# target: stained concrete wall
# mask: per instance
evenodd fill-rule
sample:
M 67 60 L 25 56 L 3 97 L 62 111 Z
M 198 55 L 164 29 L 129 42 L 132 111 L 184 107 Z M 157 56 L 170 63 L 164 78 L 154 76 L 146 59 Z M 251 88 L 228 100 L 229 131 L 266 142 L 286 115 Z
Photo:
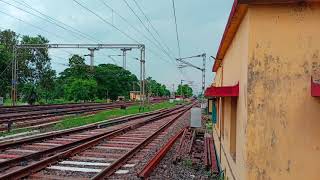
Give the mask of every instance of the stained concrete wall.
M 250 15 L 249 56 L 248 75 L 248 111 L 246 155 L 247 180 L 298 180 L 302 179 L 315 180 L 320 179 L 320 98 L 311 97 L 310 88 L 310 81 L 311 75 L 320 80 L 320 9 L 319 5 L 300 4 L 300 5 L 264 6 L 250 6 L 248 11 Z
M 240 87 L 240 94 L 237 105 L 237 114 L 236 121 L 237 119 L 236 134 L 236 159 L 234 162 L 230 152 L 230 139 L 231 117 L 231 98 L 224 98 L 224 103 L 219 103 L 224 107 L 219 111 L 220 121 L 224 121 L 224 126 L 221 151 L 220 153 L 220 142 L 215 141 L 218 153 L 221 157 L 222 168 L 226 170 L 226 175 L 231 179 L 245 179 L 246 158 L 245 147 L 246 142 L 245 135 L 245 129 L 247 118 L 247 104 L 246 100 L 247 96 L 247 81 L 248 59 L 249 25 L 249 20 L 250 12 L 245 17 L 239 28 L 239 30 L 234 39 L 222 63 L 222 67 L 218 69 L 215 79 L 216 86 L 231 86 L 236 85 L 239 81 Z M 216 140 L 217 140 L 220 131 L 217 125 L 213 134 Z

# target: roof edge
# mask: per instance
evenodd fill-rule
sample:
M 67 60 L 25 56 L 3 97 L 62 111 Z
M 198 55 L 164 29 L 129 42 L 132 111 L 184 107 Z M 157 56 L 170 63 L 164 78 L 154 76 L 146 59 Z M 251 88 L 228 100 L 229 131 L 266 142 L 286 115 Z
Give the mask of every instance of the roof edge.
M 234 0 L 234 1 L 225 29 L 223 36 L 221 40 L 220 45 L 218 51 L 216 55 L 216 60 L 211 70 L 216 73 L 221 64 L 227 51 L 233 40 L 243 19 L 245 15 L 247 10 L 247 6 L 251 4 L 254 5 L 264 5 L 283 4 L 304 3 L 320 3 L 320 0 Z

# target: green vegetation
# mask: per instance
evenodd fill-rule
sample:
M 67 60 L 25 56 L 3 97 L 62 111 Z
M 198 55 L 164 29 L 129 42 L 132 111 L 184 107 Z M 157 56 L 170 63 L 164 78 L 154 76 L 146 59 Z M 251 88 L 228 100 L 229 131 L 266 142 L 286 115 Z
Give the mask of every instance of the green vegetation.
M 65 87 L 65 93 L 67 97 L 67 99 L 77 101 L 85 100 L 84 101 L 94 100 L 97 92 L 97 85 L 96 81 L 92 79 L 86 80 L 79 79 L 75 79 L 69 86 L 68 84 L 66 89 Z
M 213 124 L 211 120 L 209 119 L 206 124 L 206 129 L 211 133 L 212 132 Z
M 70 128 L 94 123 L 118 117 L 127 115 L 131 115 L 139 113 L 139 105 L 134 105 L 136 106 L 131 106 L 129 107 L 125 110 L 117 109 L 105 111 L 96 114 L 91 116 L 84 116 L 68 117 L 61 121 L 56 124 L 53 128 L 54 130 L 58 130 Z M 164 102 L 162 103 L 154 104 L 144 110 L 143 112 L 148 112 L 156 110 L 163 108 L 170 108 L 175 106 L 175 103 Z
M 80 126 L 94 123 L 118 117 L 128 115 L 138 114 L 139 112 L 139 105 L 134 105 L 136 106 L 131 106 L 124 110 L 119 109 L 115 109 L 104 111 L 101 112 L 93 115 L 83 116 L 80 115 L 76 116 L 70 116 L 65 118 L 61 121 L 54 125 L 51 129 L 54 130 L 61 130 Z M 161 102 L 163 103 L 152 104 L 142 112 L 148 112 L 158 110 L 164 108 L 171 108 L 178 104 L 177 103 Z M 21 128 L 17 129 L 14 129 L 10 132 L 0 132 L 0 136 L 6 136 L 20 133 L 27 132 L 33 130 L 33 128 Z
M 182 85 L 179 85 L 177 91 L 176 90 L 176 95 L 181 95 L 181 91 L 182 91 L 182 95 L 186 97 L 190 97 L 193 96 L 193 91 L 191 87 L 187 84 L 183 84 L 185 85 L 180 86 Z
M 190 159 L 184 159 L 183 161 L 183 165 L 190 168 L 191 166 L 192 168 L 192 160 Z
M 166 90 L 166 86 L 159 83 L 154 80 L 150 77 L 148 77 L 147 80 L 147 94 L 150 90 L 151 91 L 151 95 L 154 96 L 170 96 L 170 92 L 167 88 Z
M 102 64 L 93 67 L 86 65 L 84 57 L 76 54 L 72 54 L 64 60 L 69 64 L 62 64 L 68 67 L 58 75 L 52 68 L 51 63 L 57 63 L 61 65 L 61 61 L 59 63 L 52 60 L 47 49 L 19 49 L 17 53 L 18 71 L 18 101 L 31 104 L 49 104 L 58 101 L 58 103 L 78 102 L 89 101 L 102 101 L 106 99 L 116 100 L 120 96 L 125 96 L 128 100 L 130 91 L 136 91 L 140 90 L 138 78 L 129 71 L 112 64 Z M 49 40 L 40 35 L 34 37 L 16 34 L 13 30 L 2 30 L 0 34 L 0 97 L 4 97 L 6 101 L 10 95 L 12 58 L 13 52 L 13 46 L 16 44 L 48 44 Z M 146 83 L 147 92 L 153 95 L 160 96 L 169 96 L 170 94 L 166 87 L 149 77 Z M 6 106 L 11 103 L 6 102 Z
M 9 132 L 6 131 L 0 132 L 0 137 L 5 136 L 13 135 L 16 134 L 30 131 L 33 129 L 30 128 L 21 128 L 17 129 L 14 129 Z

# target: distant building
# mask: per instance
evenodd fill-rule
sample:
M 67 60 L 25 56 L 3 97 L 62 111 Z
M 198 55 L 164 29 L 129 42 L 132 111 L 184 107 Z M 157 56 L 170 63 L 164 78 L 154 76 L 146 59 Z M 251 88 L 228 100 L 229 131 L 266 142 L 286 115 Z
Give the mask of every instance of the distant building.
M 218 156 L 222 167 L 228 179 L 245 180 L 320 180 L 320 93 L 320 54 L 320 6 L 317 0 L 235 0 L 216 58 L 213 70 L 216 74 L 213 85 L 206 90 L 205 95 L 210 100 L 209 109 L 217 120 L 213 133 Z
M 175 100 L 179 101 L 182 100 L 183 100 L 183 96 L 179 95 L 175 95 Z
M 130 100 L 133 101 L 140 101 L 142 99 L 140 95 L 140 91 L 130 91 Z

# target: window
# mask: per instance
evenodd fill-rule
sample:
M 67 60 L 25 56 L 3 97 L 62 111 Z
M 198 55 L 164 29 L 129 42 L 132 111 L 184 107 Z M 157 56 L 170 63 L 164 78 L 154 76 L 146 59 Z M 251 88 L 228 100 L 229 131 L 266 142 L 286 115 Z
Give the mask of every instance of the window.
M 231 100 L 231 115 L 230 132 L 230 153 L 234 161 L 236 161 L 236 149 L 237 129 L 237 106 L 238 98 L 234 97 L 232 97 Z

